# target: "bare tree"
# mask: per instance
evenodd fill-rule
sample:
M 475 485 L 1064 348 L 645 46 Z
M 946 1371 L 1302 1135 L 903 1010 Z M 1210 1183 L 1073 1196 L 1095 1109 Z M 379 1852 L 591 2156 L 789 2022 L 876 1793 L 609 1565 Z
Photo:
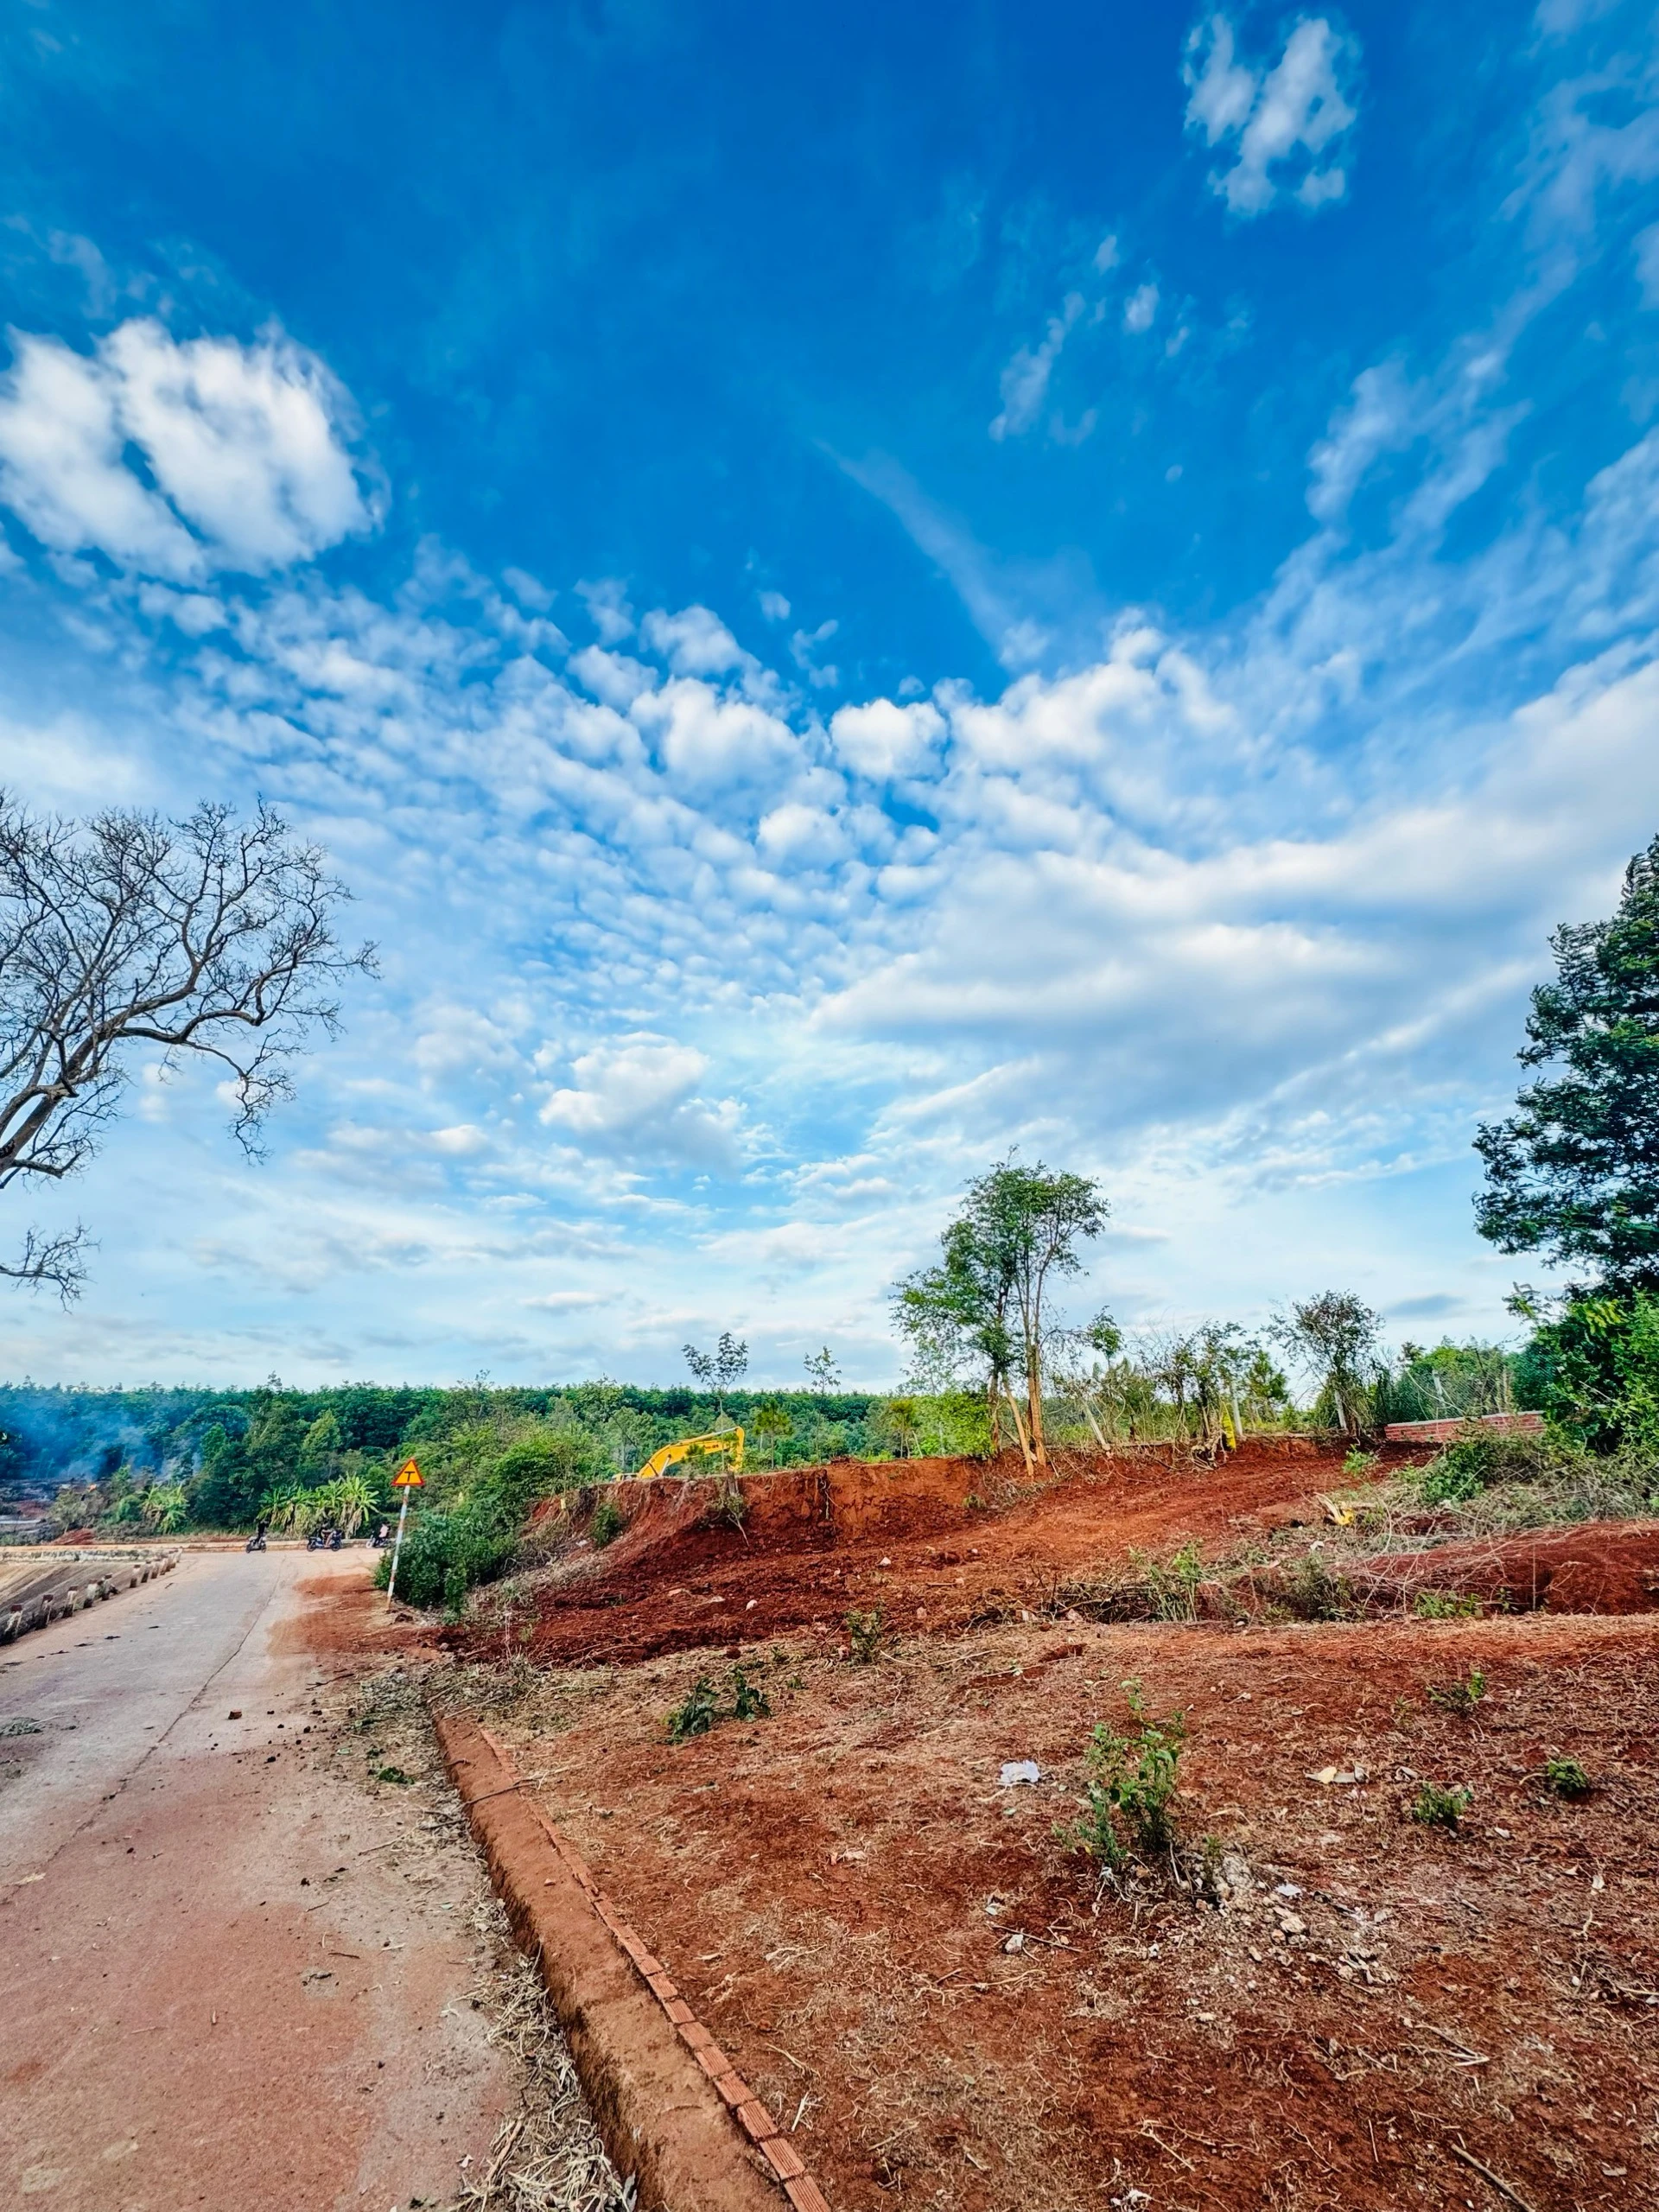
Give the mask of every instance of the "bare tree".
M 0 792 L 0 1190 L 16 1182 L 57 1183 L 87 1161 L 117 1110 L 134 1050 L 156 1049 L 170 1067 L 188 1054 L 219 1063 L 234 1081 L 233 1135 L 255 1156 L 266 1114 L 292 1092 L 287 1064 L 316 1030 L 334 1033 L 339 1014 L 331 988 L 347 972 L 372 970 L 373 947 L 346 952 L 334 934 L 334 912 L 347 893 L 315 847 L 292 840 L 283 819 L 262 804 L 251 822 L 239 822 L 227 806 L 203 804 L 183 823 L 138 812 L 109 812 L 86 824 L 32 817 Z M 85 1230 L 50 1236 L 28 1231 L 21 1255 L 0 1274 L 73 1298 L 84 1278 Z

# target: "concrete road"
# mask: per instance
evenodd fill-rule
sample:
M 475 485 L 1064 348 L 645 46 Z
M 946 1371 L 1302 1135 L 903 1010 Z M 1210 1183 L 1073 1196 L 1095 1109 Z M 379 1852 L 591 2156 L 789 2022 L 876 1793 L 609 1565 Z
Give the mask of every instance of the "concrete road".
M 481 1960 L 472 1911 L 482 1891 L 474 1855 L 429 1814 L 438 1785 L 375 1786 L 360 1738 L 342 1742 L 334 1679 L 363 1663 L 347 1631 L 370 1616 L 363 1554 L 188 1554 L 174 1573 L 34 1636 L 0 1658 L 0 2201 L 58 2212 L 224 2212 L 244 2206 L 385 2208 L 447 2202 L 487 2147 L 515 2087 L 471 1999 Z

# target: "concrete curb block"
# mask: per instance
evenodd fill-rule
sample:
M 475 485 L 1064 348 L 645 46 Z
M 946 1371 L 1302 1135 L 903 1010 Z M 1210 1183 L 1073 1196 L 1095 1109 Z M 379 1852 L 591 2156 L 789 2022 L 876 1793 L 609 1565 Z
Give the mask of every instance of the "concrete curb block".
M 787 2136 L 684 2002 L 664 1967 L 603 1894 L 581 1856 L 529 1796 L 507 1756 L 486 1730 L 468 1718 L 433 1714 L 444 1760 L 521 1947 L 537 1959 L 606 2147 L 620 2174 L 636 2178 L 642 2212 L 779 2212 L 779 2190 L 796 2212 L 830 2212 Z
M 168 1572 L 177 1565 L 177 1553 L 129 1565 L 124 1563 L 105 1573 L 79 1574 L 75 1567 L 65 1567 L 62 1578 L 19 1600 L 0 1604 L 0 1644 L 10 1643 L 21 1635 L 41 1628 Z

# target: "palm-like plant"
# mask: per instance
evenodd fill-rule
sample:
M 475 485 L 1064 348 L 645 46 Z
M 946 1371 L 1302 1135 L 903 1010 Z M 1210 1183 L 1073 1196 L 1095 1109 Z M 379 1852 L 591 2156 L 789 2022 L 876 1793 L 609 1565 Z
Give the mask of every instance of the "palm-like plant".
M 340 1476 L 325 1487 L 328 1496 L 330 1521 L 349 1537 L 378 1510 L 370 1484 L 360 1472 Z
M 189 1515 L 185 1490 L 181 1483 L 154 1485 L 146 1498 L 146 1519 L 157 1534 L 170 1535 L 175 1533 L 187 1523 Z

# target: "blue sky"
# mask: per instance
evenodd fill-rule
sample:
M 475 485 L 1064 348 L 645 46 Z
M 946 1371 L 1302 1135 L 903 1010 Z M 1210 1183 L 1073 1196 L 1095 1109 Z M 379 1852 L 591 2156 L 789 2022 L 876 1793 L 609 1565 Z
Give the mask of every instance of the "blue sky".
M 11 1302 L 7 1365 L 47 1378 L 676 1376 L 685 1337 L 747 1333 L 758 1376 L 787 1381 L 825 1339 L 860 1381 L 894 1375 L 885 1287 L 925 1252 L 962 1181 L 1009 1146 L 1100 1174 L 1116 1209 L 1085 1292 L 1132 1322 L 1236 1315 L 1333 1283 L 1364 1291 L 1399 1336 L 1494 1331 L 1516 1266 L 1473 1237 L 1471 1127 L 1512 1092 L 1521 1020 L 1554 923 L 1607 910 L 1623 861 L 1658 827 L 1659 37 L 1648 11 L 1590 0 L 1382 9 L 556 7 L 20 5 L 0 17 L 0 774 L 41 808 L 270 798 L 332 850 L 384 958 L 253 1167 L 229 1144 L 210 1084 L 136 1069 L 130 1117 L 62 1205 L 102 1240 L 82 1305 Z

